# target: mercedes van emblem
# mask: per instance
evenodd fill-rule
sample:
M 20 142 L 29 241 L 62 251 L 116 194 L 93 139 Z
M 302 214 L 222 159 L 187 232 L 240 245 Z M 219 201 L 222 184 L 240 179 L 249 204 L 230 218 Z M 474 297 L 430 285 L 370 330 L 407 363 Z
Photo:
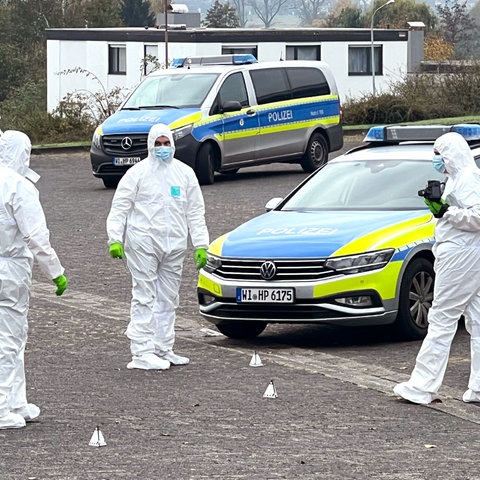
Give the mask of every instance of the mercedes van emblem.
M 132 139 L 129 137 L 124 137 L 121 142 L 121 145 L 124 150 L 128 150 L 132 147 L 133 143 Z
M 277 268 L 275 264 L 271 261 L 265 261 L 260 267 L 260 274 L 262 278 L 266 280 L 270 280 L 273 279 L 276 274 L 277 270 Z

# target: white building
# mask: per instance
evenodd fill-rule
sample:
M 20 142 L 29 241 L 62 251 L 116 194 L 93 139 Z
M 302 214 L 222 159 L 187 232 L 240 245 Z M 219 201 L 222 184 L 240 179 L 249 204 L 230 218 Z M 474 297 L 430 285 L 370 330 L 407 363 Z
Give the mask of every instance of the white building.
M 164 65 L 166 56 L 171 60 L 177 57 L 213 55 L 239 53 L 252 53 L 260 61 L 295 59 L 323 60 L 330 65 L 336 78 L 341 98 L 356 98 L 372 93 L 374 81 L 376 93 L 389 90 L 392 84 L 405 78 L 407 74 L 418 71 L 423 57 L 423 28 L 413 24 L 411 29 L 374 29 L 375 73 L 372 77 L 371 60 L 371 29 L 327 29 L 313 28 L 291 29 L 212 29 L 202 28 L 191 29 L 171 25 L 167 32 L 161 28 L 47 29 L 47 58 L 48 110 L 52 111 L 67 94 L 79 90 L 97 92 L 101 86 L 108 91 L 115 87 L 130 89 L 137 85 L 148 71 L 142 60 L 147 56 L 154 56 Z M 71 73 L 65 76 L 57 73 L 80 68 L 94 75 Z

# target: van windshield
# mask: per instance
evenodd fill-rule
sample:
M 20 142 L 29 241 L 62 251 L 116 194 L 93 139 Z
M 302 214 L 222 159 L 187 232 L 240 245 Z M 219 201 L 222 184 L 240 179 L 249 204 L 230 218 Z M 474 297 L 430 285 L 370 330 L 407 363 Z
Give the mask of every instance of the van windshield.
M 147 77 L 134 91 L 122 107 L 122 109 L 134 109 L 175 108 L 199 108 L 211 89 L 219 74 L 217 73 L 188 73 L 186 74 L 162 75 Z

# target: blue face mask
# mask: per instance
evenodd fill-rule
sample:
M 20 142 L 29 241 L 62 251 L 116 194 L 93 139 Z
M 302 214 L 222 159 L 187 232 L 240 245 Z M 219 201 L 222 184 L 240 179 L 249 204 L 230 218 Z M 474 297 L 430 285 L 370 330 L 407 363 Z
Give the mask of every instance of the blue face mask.
M 154 147 L 155 153 L 156 158 L 160 160 L 165 162 L 170 161 L 173 155 L 172 154 L 172 147 L 170 146 L 160 146 L 158 147 Z
M 432 158 L 433 167 L 440 173 L 445 173 L 445 163 L 441 155 L 434 155 L 433 160 Z

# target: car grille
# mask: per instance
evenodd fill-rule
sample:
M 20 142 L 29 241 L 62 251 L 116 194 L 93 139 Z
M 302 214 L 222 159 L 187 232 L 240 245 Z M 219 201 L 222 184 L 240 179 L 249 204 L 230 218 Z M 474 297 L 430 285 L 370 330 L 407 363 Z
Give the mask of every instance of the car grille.
M 283 281 L 310 281 L 329 277 L 336 273 L 333 269 L 325 267 L 325 259 L 304 259 L 300 260 L 294 259 L 272 260 L 276 268 L 276 274 L 268 280 Z M 232 280 L 238 280 L 265 281 L 261 274 L 261 265 L 270 260 L 248 260 L 228 259 L 222 258 L 221 263 L 221 267 L 217 268 L 214 273 L 221 278 Z
M 147 156 L 147 134 L 130 134 L 128 135 L 104 135 L 102 138 L 103 149 L 106 155 L 128 157 L 141 157 L 143 158 Z M 131 141 L 131 147 L 126 151 L 122 146 L 122 140 L 128 137 Z

